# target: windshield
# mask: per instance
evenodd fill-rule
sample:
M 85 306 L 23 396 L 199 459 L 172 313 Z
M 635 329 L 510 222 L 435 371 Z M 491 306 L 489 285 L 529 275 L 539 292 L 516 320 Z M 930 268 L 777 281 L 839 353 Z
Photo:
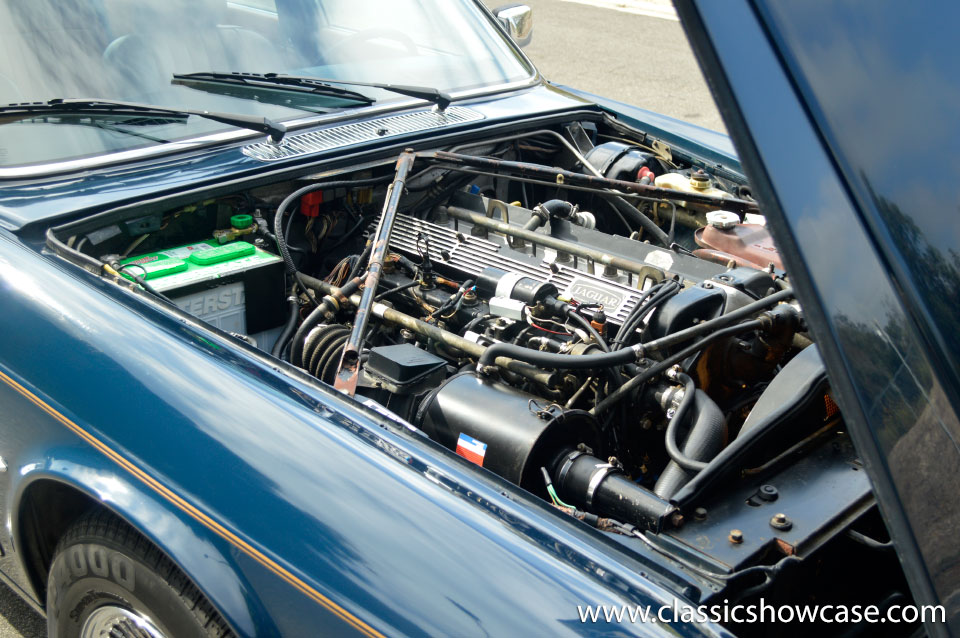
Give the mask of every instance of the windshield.
M 167 107 L 255 115 L 283 121 L 344 108 L 362 108 L 366 102 L 321 95 L 295 94 L 281 86 L 250 91 L 223 90 L 212 83 L 173 83 L 172 75 L 200 72 L 238 72 L 273 73 L 353 81 L 428 86 L 451 94 L 529 79 L 533 71 L 475 3 L 468 0 L 53 0 L 0 0 L 0 105 L 64 98 L 93 98 L 137 102 Z M 182 120 L 41 114 L 29 118 L 0 124 L 0 166 L 40 163 L 90 156 L 167 143 L 230 129 L 229 125 L 193 117 Z M 373 88 L 350 86 L 379 104 L 411 98 Z

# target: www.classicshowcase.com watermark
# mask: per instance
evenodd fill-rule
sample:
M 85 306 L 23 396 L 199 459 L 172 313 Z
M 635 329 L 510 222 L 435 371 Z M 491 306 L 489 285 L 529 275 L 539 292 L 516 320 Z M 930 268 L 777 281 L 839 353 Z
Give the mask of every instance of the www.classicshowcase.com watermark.
M 578 605 L 577 609 L 581 623 L 701 623 L 710 622 L 727 624 L 734 623 L 774 622 L 787 623 L 795 622 L 846 623 L 886 623 L 945 622 L 945 607 L 937 605 L 893 605 L 882 608 L 875 605 L 772 605 L 761 599 L 758 603 L 729 605 L 726 600 L 721 604 L 695 606 L 685 605 L 675 601 L 673 605 L 656 606 L 634 605 Z

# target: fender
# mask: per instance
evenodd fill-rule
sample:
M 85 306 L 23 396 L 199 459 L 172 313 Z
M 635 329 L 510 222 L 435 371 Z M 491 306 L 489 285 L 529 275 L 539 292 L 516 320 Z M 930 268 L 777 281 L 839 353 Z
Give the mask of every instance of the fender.
M 75 441 L 70 445 L 64 445 L 22 458 L 17 465 L 22 471 L 16 474 L 12 486 L 12 510 L 13 547 L 23 553 L 31 540 L 24 527 L 25 499 L 35 498 L 49 482 L 69 487 L 117 514 L 135 529 L 152 542 L 188 576 L 239 635 L 275 635 L 277 631 L 249 583 L 238 568 L 230 552 L 231 546 L 217 537 L 212 537 L 188 517 L 180 516 L 153 493 L 122 474 L 104 470 L 101 455 L 86 447 L 78 447 Z M 42 603 L 46 592 L 34 591 L 36 601 Z M 31 585 L 38 586 L 35 578 L 31 578 Z

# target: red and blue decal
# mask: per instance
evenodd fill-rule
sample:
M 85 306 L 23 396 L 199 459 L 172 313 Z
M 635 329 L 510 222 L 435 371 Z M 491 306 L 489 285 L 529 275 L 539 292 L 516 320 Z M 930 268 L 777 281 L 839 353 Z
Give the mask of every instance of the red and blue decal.
M 461 433 L 458 439 L 456 449 L 457 454 L 482 467 L 487 448 L 487 444 L 475 439 L 464 433 Z

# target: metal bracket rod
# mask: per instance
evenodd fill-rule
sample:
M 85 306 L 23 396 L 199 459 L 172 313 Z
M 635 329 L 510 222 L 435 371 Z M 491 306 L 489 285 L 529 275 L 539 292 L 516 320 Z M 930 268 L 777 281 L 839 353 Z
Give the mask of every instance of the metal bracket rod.
M 360 350 L 379 283 L 384 261 L 398 211 L 399 201 L 405 189 L 405 181 L 417 156 L 412 149 L 406 149 L 398 158 L 395 178 L 389 187 L 382 212 L 375 235 L 366 273 L 360 303 L 357 308 L 354 325 L 341 357 L 334 384 L 335 389 L 351 396 L 355 395 L 360 369 Z

